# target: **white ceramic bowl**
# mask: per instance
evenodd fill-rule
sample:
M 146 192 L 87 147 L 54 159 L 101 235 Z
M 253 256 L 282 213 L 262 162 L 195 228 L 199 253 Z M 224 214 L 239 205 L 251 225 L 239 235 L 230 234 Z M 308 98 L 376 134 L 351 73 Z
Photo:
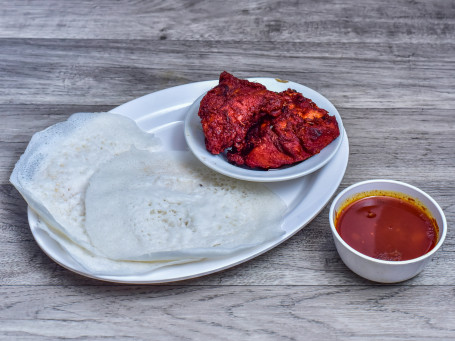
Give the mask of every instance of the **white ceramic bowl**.
M 384 283 L 393 283 L 403 281 L 412 278 L 422 271 L 426 264 L 430 261 L 432 256 L 442 245 L 446 236 L 447 230 L 447 224 L 445 216 L 439 205 L 428 194 L 413 186 L 399 181 L 377 179 L 361 182 L 351 186 L 340 192 L 331 204 L 329 216 L 331 229 L 337 250 L 341 258 L 348 268 L 357 274 L 369 280 Z M 345 201 L 356 194 L 375 190 L 382 191 L 390 191 L 402 193 L 418 200 L 428 209 L 438 225 L 439 229 L 439 239 L 436 245 L 431 251 L 420 257 L 414 259 L 403 261 L 388 261 L 376 259 L 365 255 L 359 252 L 346 243 L 337 232 L 334 221 L 337 211 Z
M 305 176 L 318 170 L 328 163 L 337 153 L 342 143 L 342 140 L 346 138 L 341 117 L 337 110 L 329 100 L 319 93 L 303 85 L 294 82 L 278 80 L 273 78 L 248 78 L 249 81 L 261 83 L 269 90 L 279 92 L 284 91 L 290 88 L 299 92 L 304 96 L 311 99 L 320 107 L 328 111 L 330 115 L 336 117 L 341 135 L 324 148 L 317 154 L 299 163 L 289 166 L 282 167 L 278 169 L 262 170 L 248 168 L 239 166 L 229 163 L 224 153 L 213 155 L 207 151 L 205 144 L 205 138 L 198 114 L 200 103 L 205 94 L 201 95 L 189 108 L 184 123 L 184 131 L 187 144 L 190 149 L 200 161 L 210 168 L 224 175 L 237 179 L 258 182 L 276 182 L 289 180 Z

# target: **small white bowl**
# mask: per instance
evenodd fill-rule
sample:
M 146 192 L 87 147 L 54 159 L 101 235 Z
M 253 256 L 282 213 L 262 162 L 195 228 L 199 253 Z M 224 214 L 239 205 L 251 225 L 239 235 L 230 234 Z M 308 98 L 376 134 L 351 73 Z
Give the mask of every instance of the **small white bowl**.
M 413 186 L 399 181 L 377 179 L 379 180 L 369 180 L 352 185 L 344 190 L 334 199 L 330 208 L 329 216 L 331 229 L 337 250 L 341 258 L 348 268 L 360 276 L 375 282 L 388 283 L 392 283 L 404 281 L 413 277 L 420 273 L 426 265 L 431 259 L 432 255 L 440 248 L 444 241 L 447 231 L 447 224 L 445 216 L 439 205 L 428 194 Z M 335 218 L 337 211 L 346 200 L 357 194 L 376 190 L 379 191 L 390 191 L 402 193 L 420 201 L 428 210 L 437 223 L 439 228 L 438 241 L 434 248 L 429 252 L 417 258 L 403 261 L 387 261 L 374 258 L 365 255 L 359 252 L 346 243 L 337 232 L 335 225 Z
M 261 83 L 269 90 L 279 92 L 284 91 L 290 88 L 299 92 L 304 96 L 311 99 L 320 107 L 328 111 L 330 115 L 335 117 L 339 126 L 340 134 L 337 138 L 324 148 L 317 154 L 299 163 L 289 166 L 276 169 L 264 170 L 253 169 L 246 167 L 239 166 L 229 163 L 224 153 L 216 155 L 213 155 L 207 151 L 205 144 L 205 138 L 198 114 L 200 103 L 205 93 L 197 99 L 189 108 L 187 112 L 184 124 L 184 134 L 189 148 L 198 159 L 208 167 L 224 175 L 237 179 L 256 182 L 273 182 L 284 181 L 302 177 L 316 171 L 324 166 L 335 156 L 339 149 L 345 136 L 345 132 L 341 117 L 334 105 L 329 100 L 319 93 L 303 85 L 288 81 L 284 81 L 272 78 L 248 78 L 249 81 Z

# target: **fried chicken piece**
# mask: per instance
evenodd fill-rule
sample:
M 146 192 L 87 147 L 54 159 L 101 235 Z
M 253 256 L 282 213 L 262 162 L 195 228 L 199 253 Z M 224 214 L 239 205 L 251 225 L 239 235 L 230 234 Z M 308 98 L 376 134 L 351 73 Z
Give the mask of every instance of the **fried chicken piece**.
M 254 168 L 270 169 L 293 164 L 304 160 L 318 153 L 340 135 L 336 118 L 328 115 L 327 111 L 318 107 L 315 103 L 294 90 L 289 89 L 280 93 L 272 92 L 257 84 L 238 79 L 224 71 L 220 78 L 220 85 L 213 89 L 207 101 L 201 102 L 200 114 L 205 135 L 207 149 L 215 155 L 228 149 L 227 157 L 230 162 Z M 210 114 L 201 117 L 201 111 Z M 224 87 L 228 87 L 228 91 L 223 92 Z M 214 107 L 214 103 L 220 104 Z
M 280 116 L 274 119 L 266 119 L 249 132 L 246 138 L 246 147 L 241 150 L 232 150 L 228 152 L 227 157 L 230 162 L 254 168 L 261 168 L 265 169 L 276 168 L 286 165 L 290 165 L 304 160 L 318 153 L 339 135 L 338 125 L 335 117 L 327 115 L 310 119 L 303 119 L 297 115 L 293 115 L 288 113 Z
M 246 137 L 246 147 L 242 150 L 233 149 L 227 155 L 228 160 L 239 165 L 244 165 L 254 168 L 261 168 L 268 169 L 296 163 L 304 160 L 318 153 L 339 136 L 339 129 L 335 116 L 329 116 L 327 111 L 318 107 L 314 102 L 295 91 L 289 89 L 279 94 L 285 99 L 281 114 L 275 117 L 263 119 L 259 124 L 249 131 Z
M 273 124 L 271 118 L 266 118 L 252 128 L 249 132 L 247 136 L 245 145 L 243 149 L 239 149 L 233 148 L 227 153 L 227 157 L 230 162 L 239 165 L 245 165 L 254 168 L 278 168 L 283 165 L 294 163 L 294 158 L 283 151 L 280 138 L 273 130 Z
M 241 80 L 226 72 L 220 74 L 219 84 L 207 93 L 201 101 L 198 114 L 201 119 L 203 130 L 206 138 L 205 141 L 207 150 L 213 154 L 220 154 L 228 148 L 234 147 L 238 149 L 242 149 L 245 142 L 245 137 L 248 131 L 262 116 L 267 115 L 273 116 L 281 113 L 281 109 L 283 104 L 283 98 L 278 94 L 267 90 L 265 86 L 245 80 Z

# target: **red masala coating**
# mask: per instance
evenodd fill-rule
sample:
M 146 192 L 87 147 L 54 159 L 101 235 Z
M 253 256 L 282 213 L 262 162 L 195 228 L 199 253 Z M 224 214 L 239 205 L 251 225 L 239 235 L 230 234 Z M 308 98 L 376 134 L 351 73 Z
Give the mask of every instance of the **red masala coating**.
M 280 93 L 270 91 L 260 84 L 238 79 L 224 71 L 220 77 L 220 83 L 205 96 L 201 102 L 199 112 L 206 141 L 207 150 L 213 154 L 223 153 L 227 149 L 227 157 L 229 161 L 238 165 L 244 165 L 254 168 L 270 169 L 302 161 L 318 153 L 326 146 L 339 136 L 339 128 L 335 117 L 328 115 L 327 111 L 318 107 L 315 103 L 293 90 L 289 89 Z
M 220 76 L 219 85 L 208 92 L 201 101 L 198 115 L 201 117 L 201 121 L 206 140 L 206 149 L 213 154 L 220 154 L 228 148 L 235 147 L 241 150 L 245 141 L 245 137 L 249 129 L 264 115 L 275 115 L 279 114 L 283 104 L 283 99 L 279 94 L 269 91 L 261 84 L 239 79 L 224 71 Z

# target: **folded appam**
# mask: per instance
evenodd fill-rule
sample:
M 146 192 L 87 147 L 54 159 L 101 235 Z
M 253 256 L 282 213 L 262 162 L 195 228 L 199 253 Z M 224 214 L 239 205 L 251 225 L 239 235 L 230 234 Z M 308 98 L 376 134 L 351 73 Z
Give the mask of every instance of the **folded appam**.
M 134 121 L 124 116 L 108 113 L 80 113 L 33 136 L 26 150 L 17 163 L 10 178 L 11 183 L 16 187 L 39 218 L 38 230 L 56 241 L 86 272 L 97 275 L 134 275 L 152 271 L 160 267 L 231 255 L 236 252 L 266 242 L 283 234 L 281 223 L 286 207 L 283 201 L 263 184 L 247 182 L 228 178 L 209 169 L 201 163 L 188 151 L 162 151 L 159 139 L 141 130 Z
M 172 260 L 193 257 L 214 258 L 263 243 L 284 233 L 281 227 L 282 217 L 286 209 L 284 202 L 263 184 L 236 180 L 217 173 L 208 168 L 187 151 L 151 152 L 133 149 L 115 157 L 101 166 L 90 178 L 86 193 L 86 231 L 95 248 L 103 253 L 107 258 L 121 260 Z
M 134 121 L 124 116 L 108 113 L 78 113 L 70 116 L 66 121 L 58 123 L 40 132 L 34 134 L 24 153 L 16 164 L 11 176 L 10 181 L 19 191 L 32 209 L 56 232 L 87 249 L 96 252 L 92 247 L 85 230 L 85 191 L 89 179 L 99 166 L 116 155 L 127 151 L 133 146 L 139 149 L 150 150 L 156 150 L 160 148 L 160 141 L 156 137 L 141 130 Z
M 90 274 L 96 276 L 134 276 L 147 274 L 163 267 L 199 261 L 201 258 L 194 258 L 188 257 L 184 259 L 165 261 L 123 261 L 113 260 L 91 252 L 61 235 L 56 233 L 54 229 L 50 228 L 39 216 L 35 226 L 35 233 L 43 234 L 55 241 L 68 256 L 78 264 L 81 269 L 84 269 L 85 274 Z

